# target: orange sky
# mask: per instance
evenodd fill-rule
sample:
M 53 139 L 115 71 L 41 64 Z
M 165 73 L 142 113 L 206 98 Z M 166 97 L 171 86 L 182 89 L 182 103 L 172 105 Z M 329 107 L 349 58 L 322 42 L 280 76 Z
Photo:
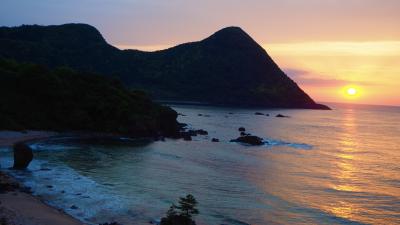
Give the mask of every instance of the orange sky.
M 132 47 L 145 50 L 161 49 L 185 42 L 200 40 L 227 26 L 240 26 L 265 48 L 271 56 L 280 66 L 291 77 L 317 101 L 349 102 L 371 104 L 400 105 L 400 0 L 223 0 L 205 0 L 199 1 L 177 0 L 162 1 L 128 0 L 73 0 L 65 1 L 43 0 L 38 1 L 24 0 L 3 0 L 0 9 L 0 25 L 13 26 L 23 24 L 59 24 L 73 22 L 89 23 L 97 27 L 111 44 L 124 48 Z M 355 86 L 359 91 L 356 97 L 345 96 L 342 89 L 349 86 Z

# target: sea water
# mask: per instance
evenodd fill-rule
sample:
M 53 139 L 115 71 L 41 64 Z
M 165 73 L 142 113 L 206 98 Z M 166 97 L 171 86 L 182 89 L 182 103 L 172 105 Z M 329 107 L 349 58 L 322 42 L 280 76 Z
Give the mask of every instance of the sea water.
M 88 224 L 94 224 L 115 221 L 125 224 L 147 224 L 164 216 L 170 205 L 186 194 L 193 194 L 198 201 L 199 215 L 195 217 L 197 224 L 400 224 L 400 108 L 390 107 L 339 105 L 330 105 L 334 109 L 330 111 L 312 110 L 246 109 L 197 106 L 172 106 L 182 115 L 177 119 L 192 128 L 208 130 L 209 135 L 193 137 L 193 141 L 169 140 L 148 143 L 110 145 L 99 143 L 79 143 L 63 138 L 33 143 L 35 158 L 27 171 L 14 171 L 5 169 L 12 164 L 12 151 L 4 147 L 0 152 L 0 162 L 2 168 L 19 179 L 49 204 L 59 208 Z M 246 127 L 246 132 L 264 138 L 265 144 L 261 146 L 247 146 L 229 141 L 239 136 L 238 127 Z M 287 118 L 276 118 L 277 113 L 291 116 Z M 221 142 L 211 142 L 211 138 L 218 138 Z M 255 115 L 255 111 L 270 115 Z

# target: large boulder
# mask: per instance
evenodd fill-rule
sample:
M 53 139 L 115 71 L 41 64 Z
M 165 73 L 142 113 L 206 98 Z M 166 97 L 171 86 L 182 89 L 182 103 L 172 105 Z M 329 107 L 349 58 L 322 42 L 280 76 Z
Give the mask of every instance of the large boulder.
M 33 158 L 33 152 L 31 148 L 25 143 L 22 142 L 14 144 L 13 148 L 14 154 L 14 163 L 13 168 L 16 169 L 26 169 Z
M 263 139 L 259 137 L 251 135 L 246 135 L 248 136 L 243 136 L 239 137 L 236 139 L 231 140 L 231 142 L 236 142 L 243 143 L 251 145 L 263 145 Z

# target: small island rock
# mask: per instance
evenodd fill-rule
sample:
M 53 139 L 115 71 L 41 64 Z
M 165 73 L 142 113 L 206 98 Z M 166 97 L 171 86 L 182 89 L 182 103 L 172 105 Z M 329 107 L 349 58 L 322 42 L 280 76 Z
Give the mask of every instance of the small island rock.
M 248 144 L 253 145 L 263 145 L 264 143 L 263 144 L 263 139 L 259 137 L 250 135 L 246 135 L 248 136 L 243 136 L 239 137 L 236 139 L 231 140 L 231 142 L 236 142 Z
M 290 117 L 285 115 L 279 114 L 277 115 L 276 116 L 276 117 L 281 118 L 288 118 Z
M 33 152 L 31 148 L 25 143 L 23 143 L 19 142 L 21 143 L 16 143 L 13 148 L 14 152 L 14 163 L 13 168 L 16 169 L 26 169 L 33 158 Z

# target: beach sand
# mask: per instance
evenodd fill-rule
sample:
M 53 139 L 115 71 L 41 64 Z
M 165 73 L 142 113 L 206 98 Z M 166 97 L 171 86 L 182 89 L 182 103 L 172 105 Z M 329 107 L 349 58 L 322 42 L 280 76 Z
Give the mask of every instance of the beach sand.
M 13 178 L 1 172 L 0 173 L 0 224 L 13 225 L 81 225 L 83 223 L 61 211 L 47 205 L 38 198 L 29 194 L 24 192 L 19 186 L 20 186 Z M 0 147 L 11 147 L 15 142 L 38 139 L 47 138 L 58 134 L 54 132 L 38 131 L 17 132 L 10 131 L 0 131 Z

